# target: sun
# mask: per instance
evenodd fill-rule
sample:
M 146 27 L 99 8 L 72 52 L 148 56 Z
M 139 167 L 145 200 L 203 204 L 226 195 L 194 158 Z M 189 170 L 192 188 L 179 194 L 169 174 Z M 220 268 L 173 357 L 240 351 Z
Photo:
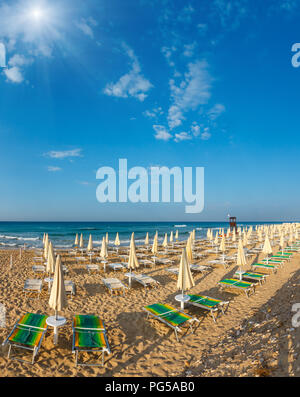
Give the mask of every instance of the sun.
M 43 10 L 38 8 L 35 8 L 31 10 L 30 14 L 31 18 L 35 20 L 35 21 L 39 21 L 44 18 L 45 15 Z

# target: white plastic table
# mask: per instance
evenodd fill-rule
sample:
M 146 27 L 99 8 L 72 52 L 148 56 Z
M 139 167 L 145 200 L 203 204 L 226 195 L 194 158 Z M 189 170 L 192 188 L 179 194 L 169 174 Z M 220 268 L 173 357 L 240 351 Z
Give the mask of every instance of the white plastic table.
M 61 316 L 49 316 L 46 321 L 47 325 L 48 325 L 54 328 L 54 345 L 56 345 L 58 340 L 58 328 L 61 326 L 65 325 L 66 321 L 67 321 L 66 318 L 65 318 Z
M 246 271 L 239 270 L 234 273 L 240 276 L 239 277 L 240 281 L 242 281 L 242 276 L 245 272 Z
M 180 302 L 181 304 L 181 308 L 183 311 L 184 307 L 184 303 L 188 302 L 190 299 L 191 298 L 187 295 L 184 295 L 180 294 L 175 296 L 175 300 Z

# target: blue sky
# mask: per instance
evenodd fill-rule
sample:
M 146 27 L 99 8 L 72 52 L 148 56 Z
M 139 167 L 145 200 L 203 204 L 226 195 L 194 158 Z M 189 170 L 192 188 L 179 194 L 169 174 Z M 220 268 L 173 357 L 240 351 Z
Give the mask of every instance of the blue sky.
M 178 1 L 174 0 L 88 0 L 56 1 L 21 0 L 0 2 L 0 41 L 5 45 L 7 67 L 0 70 L 0 220 L 185 220 L 189 221 L 226 220 L 228 212 L 242 220 L 300 220 L 299 195 L 299 116 L 300 68 L 294 68 L 291 63 L 293 43 L 300 42 L 299 24 L 300 0 L 253 1 L 243 0 Z M 100 204 L 96 199 L 96 170 L 102 166 L 118 167 L 118 158 L 128 158 L 128 166 L 205 167 L 205 208 L 201 214 L 184 214 L 184 204 L 111 204 Z

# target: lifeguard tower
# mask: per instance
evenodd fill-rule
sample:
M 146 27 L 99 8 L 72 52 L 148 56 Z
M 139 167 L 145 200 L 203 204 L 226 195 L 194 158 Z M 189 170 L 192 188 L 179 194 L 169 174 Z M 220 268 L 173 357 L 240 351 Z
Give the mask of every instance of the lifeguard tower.
M 236 217 L 229 217 L 230 230 L 233 231 L 234 228 L 237 233 Z

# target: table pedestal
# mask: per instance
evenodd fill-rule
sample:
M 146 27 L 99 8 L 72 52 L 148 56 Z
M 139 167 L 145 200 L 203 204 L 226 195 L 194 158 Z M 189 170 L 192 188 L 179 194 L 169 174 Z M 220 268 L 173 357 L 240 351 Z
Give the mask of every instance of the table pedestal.
M 188 302 L 190 299 L 191 298 L 187 295 L 180 294 L 175 296 L 175 300 L 180 302 L 181 304 L 181 308 L 183 311 L 184 307 L 184 303 Z
M 54 345 L 56 345 L 58 340 L 58 328 L 61 326 L 65 325 L 66 321 L 67 321 L 64 317 L 60 316 L 49 316 L 46 321 L 47 325 L 52 326 L 54 329 Z

